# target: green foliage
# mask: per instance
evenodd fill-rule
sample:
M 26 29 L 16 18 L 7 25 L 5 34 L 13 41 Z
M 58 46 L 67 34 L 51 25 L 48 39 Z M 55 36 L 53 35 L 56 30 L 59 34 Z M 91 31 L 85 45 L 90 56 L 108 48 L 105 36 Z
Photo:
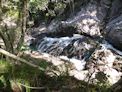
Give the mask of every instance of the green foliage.
M 7 61 L 0 60 L 0 74 L 7 73 L 10 71 L 12 66 L 11 67 L 10 63 L 6 62 Z
M 29 5 L 29 10 L 31 13 L 35 13 L 39 10 L 45 10 L 46 9 L 48 4 L 48 0 L 30 0 Z
M 6 82 L 6 78 L 7 79 L 12 82 L 12 80 L 18 82 L 16 83 L 21 83 L 28 86 L 31 86 L 31 84 L 35 84 L 34 82 L 36 78 L 42 74 L 43 72 L 35 68 L 32 68 L 32 67 L 25 64 L 19 64 L 21 65 L 17 64 L 10 64 L 10 62 L 6 61 L 2 61 L 1 59 L 0 64 L 0 88 L 3 88 L 9 84 Z M 48 65 L 49 64 L 44 61 L 42 61 L 39 63 L 40 67 L 42 67 L 46 69 Z M 27 87 L 26 90 L 26 92 L 30 92 L 30 88 Z
M 22 45 L 20 49 L 20 51 L 26 51 L 31 49 L 26 45 Z
M 7 18 L 8 17 L 16 18 L 14 17 L 18 18 L 18 3 L 17 5 L 18 1 L 16 0 L 12 1 L 7 1 L 2 3 L 2 13 L 3 11 L 5 17 L 5 14 Z
M 29 15 L 31 22 L 33 20 L 34 21 L 38 21 L 38 22 L 42 21 L 48 23 L 54 18 L 56 18 L 60 17 L 61 18 L 62 13 L 63 15 L 64 10 L 66 7 L 66 3 L 63 3 L 63 2 L 59 0 L 60 1 L 51 1 L 51 2 L 48 0 L 30 0 L 29 5 L 29 11 L 30 15 Z
M 5 84 L 5 80 L 4 80 L 3 76 L 0 76 L 0 88 L 3 88 Z
M 10 91 L 11 92 L 12 89 L 11 88 L 10 79 L 9 81 L 10 77 L 10 74 L 9 73 L 11 72 L 12 68 L 11 64 L 8 62 L 1 60 L 0 61 L 0 88 L 5 88 L 7 90 L 5 91 Z

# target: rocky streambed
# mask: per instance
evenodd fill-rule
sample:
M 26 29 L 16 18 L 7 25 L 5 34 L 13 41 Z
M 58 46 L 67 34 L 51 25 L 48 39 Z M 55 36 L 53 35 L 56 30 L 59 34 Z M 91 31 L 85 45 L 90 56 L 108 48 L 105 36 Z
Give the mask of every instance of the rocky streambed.
M 120 0 L 113 0 L 115 1 L 107 0 L 103 0 L 97 1 L 93 0 L 84 6 L 81 6 L 81 9 L 72 17 L 70 17 L 66 20 L 59 20 L 61 21 L 54 19 L 48 26 L 42 25 L 41 25 L 37 28 L 30 28 L 29 32 L 33 39 L 31 39 L 30 46 L 36 48 L 38 52 L 42 53 L 46 53 L 53 56 L 58 57 L 64 60 L 69 61 L 74 64 L 75 68 L 76 69 L 70 70 L 70 75 L 80 80 L 84 80 L 88 81 L 90 78 L 90 81 L 96 83 L 97 81 L 104 82 L 108 81 L 109 83 L 113 84 L 120 80 L 121 79 L 122 71 L 122 51 L 121 53 L 122 47 L 122 35 L 121 37 L 122 31 L 121 32 L 122 26 L 122 8 L 122 1 Z

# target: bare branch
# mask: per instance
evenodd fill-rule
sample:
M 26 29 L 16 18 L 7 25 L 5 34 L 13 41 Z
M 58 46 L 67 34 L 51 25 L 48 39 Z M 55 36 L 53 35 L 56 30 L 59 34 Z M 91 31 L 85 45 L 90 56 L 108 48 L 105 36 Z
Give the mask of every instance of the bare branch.
M 16 60 L 20 61 L 26 64 L 35 68 L 37 68 L 42 71 L 44 71 L 46 70 L 37 65 L 31 63 L 27 61 L 26 60 L 19 57 L 7 51 L 5 51 L 5 50 L 0 48 L 0 53 L 1 53 Z

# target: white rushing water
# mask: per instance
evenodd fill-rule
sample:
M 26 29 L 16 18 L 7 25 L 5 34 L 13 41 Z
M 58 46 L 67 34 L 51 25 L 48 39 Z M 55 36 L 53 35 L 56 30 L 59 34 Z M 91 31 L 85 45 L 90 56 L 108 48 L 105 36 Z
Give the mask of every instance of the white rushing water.
M 44 52 L 48 53 L 52 51 L 56 51 L 56 49 L 61 50 L 65 49 L 67 46 L 73 43 L 75 45 L 79 43 L 77 42 L 85 37 L 81 36 L 76 35 L 72 37 L 63 37 L 57 38 L 45 37 L 41 40 L 40 41 L 39 45 L 38 46 L 38 51 L 40 52 Z M 58 52 L 57 53 L 58 55 Z

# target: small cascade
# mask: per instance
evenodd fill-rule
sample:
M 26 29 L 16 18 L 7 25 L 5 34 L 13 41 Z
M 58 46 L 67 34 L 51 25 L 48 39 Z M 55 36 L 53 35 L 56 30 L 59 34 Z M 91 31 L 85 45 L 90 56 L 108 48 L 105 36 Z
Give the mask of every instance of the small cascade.
M 70 58 L 74 58 L 82 60 L 84 58 L 86 57 L 84 56 L 88 56 L 86 54 L 90 53 L 90 50 L 94 48 L 95 42 L 93 44 L 93 42 L 90 38 L 90 41 L 87 37 L 79 35 L 75 35 L 72 37 L 64 37 L 56 38 L 44 37 L 43 39 L 39 40 L 37 47 L 39 52 L 48 53 L 55 56 L 66 56 Z M 85 52 L 87 53 L 84 53 Z

